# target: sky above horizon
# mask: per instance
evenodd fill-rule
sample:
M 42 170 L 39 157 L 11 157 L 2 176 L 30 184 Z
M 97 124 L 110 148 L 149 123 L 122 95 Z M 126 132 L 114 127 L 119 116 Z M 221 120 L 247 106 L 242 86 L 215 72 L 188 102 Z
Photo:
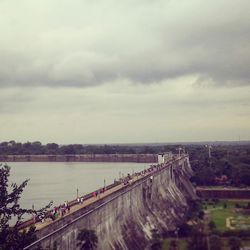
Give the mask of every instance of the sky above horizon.
M 250 140 L 250 0 L 216 0 L 209 1 L 193 0 L 127 0 L 123 1 L 107 0 L 45 0 L 41 1 L 27 0 L 0 0 L 0 141 L 16 140 L 20 142 L 31 141 L 66 143 L 111 143 L 162 142 L 226 140 Z

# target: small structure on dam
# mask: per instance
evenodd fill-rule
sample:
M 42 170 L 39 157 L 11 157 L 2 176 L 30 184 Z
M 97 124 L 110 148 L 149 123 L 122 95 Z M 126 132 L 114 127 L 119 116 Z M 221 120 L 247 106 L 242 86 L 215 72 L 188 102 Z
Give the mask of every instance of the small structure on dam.
M 37 249 L 38 245 L 45 249 L 78 249 L 76 239 L 80 230 L 85 228 L 95 230 L 98 237 L 98 249 L 144 249 L 148 244 L 151 237 L 151 229 L 157 228 L 161 232 L 173 230 L 180 224 L 188 208 L 188 200 L 196 197 L 194 189 L 189 180 L 193 173 L 189 162 L 189 158 L 187 154 L 175 155 L 169 154 L 168 157 L 163 157 L 165 161 L 158 164 L 152 165 L 147 169 L 139 173 L 135 173 L 125 180 L 121 180 L 107 187 L 106 191 L 98 197 L 94 197 L 90 194 L 82 204 L 72 204 L 72 209 L 70 213 L 54 221 L 36 225 L 38 229 L 37 234 L 38 240 L 24 249 Z

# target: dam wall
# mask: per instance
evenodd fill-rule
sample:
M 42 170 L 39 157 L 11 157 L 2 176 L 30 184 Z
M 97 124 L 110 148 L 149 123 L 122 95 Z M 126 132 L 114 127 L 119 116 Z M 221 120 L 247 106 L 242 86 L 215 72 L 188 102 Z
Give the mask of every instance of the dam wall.
M 156 154 L 83 154 L 79 155 L 75 154 L 67 154 L 65 155 L 0 155 L 0 162 L 126 162 L 149 163 L 155 163 L 159 160 L 158 159 Z
M 161 233 L 174 230 L 182 221 L 188 208 L 188 200 L 196 198 L 194 190 L 189 180 L 192 174 L 192 170 L 190 166 L 188 156 L 183 156 L 170 162 L 164 164 L 154 172 L 139 179 L 101 199 L 97 199 L 96 202 L 91 204 L 68 215 L 61 219 L 54 222 L 38 231 L 37 234 L 38 240 L 24 249 L 36 249 L 41 246 L 44 249 L 79 249 L 76 238 L 80 230 L 85 228 L 95 230 L 98 237 L 98 249 L 144 249 L 148 246 L 151 235 L 151 230 L 155 228 Z

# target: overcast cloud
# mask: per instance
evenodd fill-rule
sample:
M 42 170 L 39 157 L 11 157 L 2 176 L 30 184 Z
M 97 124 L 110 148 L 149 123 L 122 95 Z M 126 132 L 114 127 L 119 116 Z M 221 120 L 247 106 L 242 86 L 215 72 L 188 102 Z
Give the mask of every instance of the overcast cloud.
M 206 1 L 196 0 L 161 0 L 153 1 L 145 0 L 107 1 L 95 0 L 45 0 L 41 1 L 27 0 L 0 0 L 0 141 L 13 139 L 21 141 L 40 140 L 44 143 L 54 141 L 61 143 L 158 142 L 170 141 L 225 140 L 250 139 L 250 14 L 250 2 L 246 0 L 233 1 L 229 0 Z

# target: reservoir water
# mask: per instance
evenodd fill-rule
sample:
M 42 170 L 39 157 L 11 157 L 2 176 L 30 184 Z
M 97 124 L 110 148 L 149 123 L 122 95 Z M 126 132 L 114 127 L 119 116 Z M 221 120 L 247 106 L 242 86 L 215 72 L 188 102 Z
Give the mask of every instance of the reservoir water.
M 24 190 L 21 197 L 20 203 L 23 208 L 31 208 L 33 204 L 36 210 L 47 204 L 52 200 L 54 205 L 64 204 L 65 199 L 69 201 L 77 197 L 77 188 L 78 190 L 79 196 L 89 193 L 104 186 L 104 181 L 107 185 L 112 183 L 119 178 L 119 176 L 130 174 L 134 172 L 140 171 L 149 166 L 151 164 L 145 163 L 96 163 L 74 162 L 11 162 L 7 164 L 11 167 L 10 174 L 10 181 L 19 184 L 26 179 L 29 179 L 28 184 Z

